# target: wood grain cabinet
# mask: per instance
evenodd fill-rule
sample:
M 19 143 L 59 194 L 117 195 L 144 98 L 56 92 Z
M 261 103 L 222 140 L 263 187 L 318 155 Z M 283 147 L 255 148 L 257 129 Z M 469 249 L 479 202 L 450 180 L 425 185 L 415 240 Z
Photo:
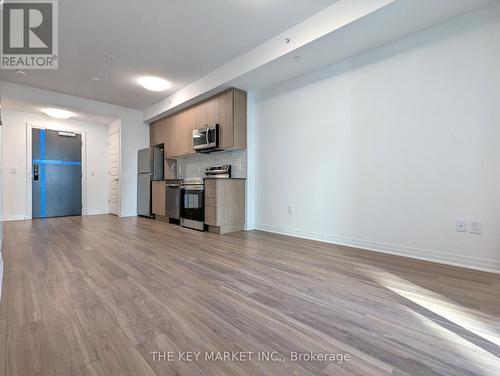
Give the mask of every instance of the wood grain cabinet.
M 192 116 L 191 110 L 187 110 L 176 114 L 177 121 L 174 126 L 177 128 L 178 136 L 178 141 L 177 156 L 184 156 L 196 153 L 192 148 L 192 128 L 190 125 L 190 120 Z
M 165 128 L 166 139 L 165 148 L 165 152 L 166 158 L 174 158 L 178 156 L 179 146 L 178 148 L 179 140 L 179 135 L 178 128 L 174 125 L 175 119 L 175 115 L 166 118 Z
M 150 145 L 153 146 L 163 144 L 165 145 L 166 141 L 166 134 L 167 128 L 168 118 L 164 118 L 150 125 Z
M 164 181 L 152 181 L 152 210 L 153 214 L 161 216 L 166 216 L 166 187 Z
M 212 98 L 205 102 L 206 108 L 206 121 L 207 125 L 210 125 L 219 123 L 219 96 L 216 96 Z
M 209 231 L 214 233 L 223 234 L 243 230 L 245 222 L 245 179 L 207 179 L 205 182 L 205 222 L 209 227 Z
M 192 130 L 208 125 L 219 124 L 220 132 L 219 148 L 224 150 L 243 149 L 247 148 L 247 93 L 241 90 L 232 88 L 191 107 L 152 123 L 150 129 L 150 145 L 165 144 L 167 158 L 174 158 L 195 153 L 192 148 Z
M 220 129 L 220 148 L 228 150 L 233 149 L 245 149 L 247 145 L 247 96 L 246 92 L 233 88 L 221 93 L 218 97 L 218 121 Z

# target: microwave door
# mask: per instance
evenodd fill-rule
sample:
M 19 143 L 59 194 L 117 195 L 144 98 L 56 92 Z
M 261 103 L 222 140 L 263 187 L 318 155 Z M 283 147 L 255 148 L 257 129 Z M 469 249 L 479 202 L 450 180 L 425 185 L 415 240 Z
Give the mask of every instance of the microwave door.
M 208 133 L 206 129 L 204 130 L 195 130 L 193 133 L 193 149 L 197 150 L 206 148 L 208 145 Z
M 204 143 L 204 135 L 198 130 L 194 130 L 193 133 L 193 149 L 197 150 L 198 149 L 202 148 Z
M 207 145 L 209 145 L 211 147 L 215 147 L 216 145 L 216 132 L 215 128 L 211 128 L 207 130 Z

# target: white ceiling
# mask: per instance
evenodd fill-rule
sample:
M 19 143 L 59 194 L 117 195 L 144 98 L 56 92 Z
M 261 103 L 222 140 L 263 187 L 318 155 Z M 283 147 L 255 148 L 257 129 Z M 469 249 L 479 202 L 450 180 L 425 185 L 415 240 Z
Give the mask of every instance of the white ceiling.
M 318 39 L 234 80 L 228 82 L 227 86 L 234 86 L 249 91 L 258 91 L 265 88 L 357 55 L 361 53 L 400 39 L 438 24 L 442 24 L 451 19 L 461 14 L 467 13 L 500 1 L 496 0 L 398 0 L 367 16 L 355 21 L 328 35 Z
M 499 0 L 341 0 L 298 25 L 247 53 L 236 58 L 208 75 L 148 108 L 144 112 L 145 121 L 150 122 L 189 105 L 231 86 L 250 91 L 257 91 L 364 52 L 402 38 L 446 21 L 461 14 L 470 12 L 493 3 L 500 4 Z M 285 35 L 292 38 L 288 48 L 282 48 Z M 318 33 L 315 25 L 330 25 Z M 295 45 L 293 41 L 302 41 Z M 293 58 L 300 55 L 300 59 Z
M 336 2 L 336 0 L 168 0 L 131 1 L 115 0 L 59 0 L 59 69 L 54 71 L 44 70 L 29 70 L 25 77 L 17 77 L 14 71 L 2 70 L 0 76 L 2 80 L 139 109 L 143 109 L 202 77 L 220 66 Z M 137 77 L 145 74 L 161 76 L 171 81 L 173 85 L 168 91 L 159 93 L 147 92 L 136 84 Z M 119 58 L 115 61 L 106 58 L 107 53 Z M 99 81 L 90 80 L 92 76 L 100 77 Z
M 64 109 L 72 112 L 76 115 L 70 119 L 72 120 L 104 125 L 108 125 L 118 119 L 115 117 L 100 115 L 82 111 L 74 108 L 70 108 L 52 105 L 50 102 L 35 102 L 17 99 L 6 96 L 2 96 L 2 108 L 6 110 L 25 112 L 37 114 L 43 116 L 47 116 L 42 111 L 43 108 L 55 107 L 59 109 Z

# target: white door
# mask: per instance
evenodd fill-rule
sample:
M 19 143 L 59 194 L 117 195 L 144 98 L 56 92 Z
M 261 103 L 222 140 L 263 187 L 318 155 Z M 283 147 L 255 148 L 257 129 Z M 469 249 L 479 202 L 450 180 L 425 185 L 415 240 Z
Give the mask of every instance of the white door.
M 109 142 L 109 180 L 110 178 L 109 187 L 109 211 L 111 214 L 120 215 L 120 131 L 111 134 Z

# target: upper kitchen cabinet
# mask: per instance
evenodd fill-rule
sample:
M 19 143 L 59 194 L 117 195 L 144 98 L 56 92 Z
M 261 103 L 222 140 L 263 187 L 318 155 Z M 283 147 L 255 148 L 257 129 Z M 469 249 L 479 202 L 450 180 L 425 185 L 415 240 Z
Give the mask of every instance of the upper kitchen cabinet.
M 247 93 L 238 89 L 230 89 L 218 95 L 218 109 L 217 113 L 220 130 L 220 149 L 245 149 L 247 146 Z
M 163 144 L 167 143 L 166 142 L 166 130 L 167 126 L 166 125 L 168 121 L 168 118 L 164 118 L 150 125 L 150 145 L 153 146 Z
M 207 106 L 205 101 L 192 107 L 188 109 L 187 113 L 188 115 L 188 127 L 192 130 L 203 127 L 207 125 Z
M 150 130 L 151 146 L 165 144 L 166 158 L 174 158 L 195 153 L 192 146 L 192 130 L 210 125 L 219 124 L 220 129 L 219 142 L 219 149 L 225 150 L 238 149 L 245 149 L 247 145 L 246 135 L 247 129 L 247 96 L 246 92 L 233 88 L 200 103 L 171 115 L 152 124 Z
M 179 139 L 180 139 L 178 127 L 175 124 L 177 115 L 170 116 L 166 118 L 165 127 L 166 140 L 165 147 L 165 154 L 167 158 L 176 158 L 179 154 Z
M 206 119 L 207 125 L 211 125 L 219 123 L 219 115 L 218 110 L 219 112 L 219 98 L 220 97 L 216 96 L 212 98 L 205 102 L 206 108 Z
M 176 156 L 183 156 L 191 154 L 195 154 L 192 148 L 192 131 L 193 127 L 192 123 L 192 119 L 193 115 L 192 108 L 173 115 L 176 120 L 173 125 L 178 135 L 177 153 Z

